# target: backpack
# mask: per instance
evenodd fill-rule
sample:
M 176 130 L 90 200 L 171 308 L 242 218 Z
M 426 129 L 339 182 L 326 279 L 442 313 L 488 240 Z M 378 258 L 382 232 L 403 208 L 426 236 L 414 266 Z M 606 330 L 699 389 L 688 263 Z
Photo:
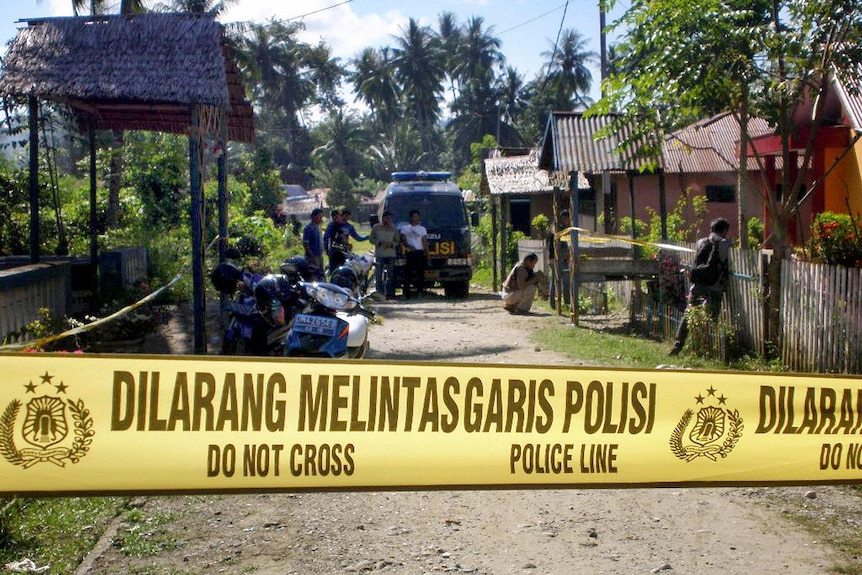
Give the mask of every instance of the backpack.
M 711 286 L 716 284 L 721 277 L 722 273 L 721 263 L 718 252 L 718 242 L 709 241 L 702 245 L 695 257 L 694 264 L 690 272 L 690 279 L 692 283 L 704 286 Z

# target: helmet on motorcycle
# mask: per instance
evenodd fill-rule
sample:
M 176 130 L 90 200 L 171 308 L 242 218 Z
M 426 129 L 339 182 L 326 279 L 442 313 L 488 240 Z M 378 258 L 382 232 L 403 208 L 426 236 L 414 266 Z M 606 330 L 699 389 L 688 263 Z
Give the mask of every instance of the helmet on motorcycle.
M 230 263 L 225 262 L 218 265 L 211 273 L 210 278 L 215 288 L 221 293 L 229 295 L 234 293 L 237 288 L 237 282 L 242 279 L 243 273 L 241 269 L 235 265 Z
M 339 266 L 335 271 L 332 272 L 330 279 L 331 283 L 347 289 L 351 291 L 354 291 L 358 284 L 358 278 L 356 273 L 352 268 L 347 265 Z
M 281 265 L 280 268 L 281 272 L 293 278 L 297 278 L 308 279 L 310 276 L 310 267 L 306 258 L 300 255 L 296 255 L 286 259 Z

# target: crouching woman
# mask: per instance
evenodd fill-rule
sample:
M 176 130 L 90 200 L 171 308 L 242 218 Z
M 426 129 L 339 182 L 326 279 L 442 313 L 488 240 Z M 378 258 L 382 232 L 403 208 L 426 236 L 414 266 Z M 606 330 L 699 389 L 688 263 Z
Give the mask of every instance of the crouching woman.
M 505 310 L 512 314 L 527 314 L 530 310 L 537 290 L 544 294 L 546 290 L 545 278 L 543 272 L 534 270 L 539 258 L 535 253 L 530 253 L 520 262 L 513 267 L 503 284 L 503 290 L 502 297 Z

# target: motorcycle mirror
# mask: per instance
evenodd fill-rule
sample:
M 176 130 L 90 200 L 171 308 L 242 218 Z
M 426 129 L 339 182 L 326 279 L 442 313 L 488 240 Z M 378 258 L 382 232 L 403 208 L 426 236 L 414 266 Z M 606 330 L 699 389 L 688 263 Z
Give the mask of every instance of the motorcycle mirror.
M 362 299 L 371 299 L 377 302 L 383 302 L 388 301 L 384 294 L 380 292 L 375 289 L 373 289 L 365 295 Z

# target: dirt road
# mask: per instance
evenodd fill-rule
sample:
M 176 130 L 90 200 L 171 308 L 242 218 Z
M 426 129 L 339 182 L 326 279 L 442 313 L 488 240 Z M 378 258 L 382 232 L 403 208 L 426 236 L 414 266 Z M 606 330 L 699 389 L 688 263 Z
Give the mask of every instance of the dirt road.
M 138 499 L 132 521 L 119 521 L 77 572 L 81 575 L 128 573 L 319 575 L 337 573 L 425 574 L 440 573 L 511 574 L 710 574 L 807 575 L 826 572 L 839 559 L 830 545 L 834 533 L 810 534 L 788 518 L 802 512 L 814 520 L 855 512 L 856 498 L 832 487 L 808 488 L 772 488 L 385 492 L 152 497 Z M 372 327 L 370 359 L 387 359 L 556 365 L 579 364 L 577 360 L 537 348 L 529 333 L 557 319 L 547 313 L 521 317 L 505 314 L 495 296 L 478 294 L 465 301 L 449 301 L 440 296 L 378 305 L 384 323 Z M 128 555 L 142 539 L 151 551 L 140 557 Z

